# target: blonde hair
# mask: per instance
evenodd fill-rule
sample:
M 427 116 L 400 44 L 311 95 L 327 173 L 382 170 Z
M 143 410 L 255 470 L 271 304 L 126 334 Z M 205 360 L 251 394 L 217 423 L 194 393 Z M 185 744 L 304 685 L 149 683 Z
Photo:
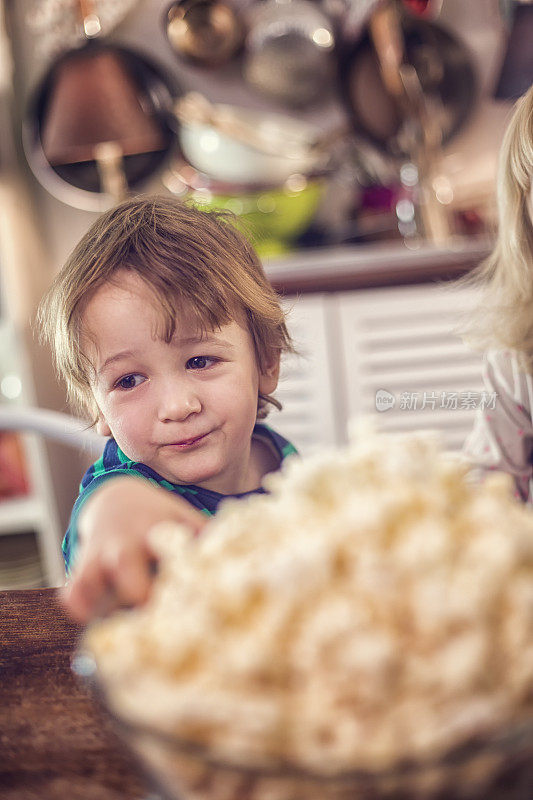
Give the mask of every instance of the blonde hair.
M 495 245 L 489 257 L 460 284 L 481 288 L 481 301 L 464 331 L 465 338 L 471 345 L 485 349 L 495 347 L 517 350 L 522 368 L 533 372 L 533 210 L 530 197 L 533 174 L 533 85 L 517 102 L 500 149 L 497 190 L 498 210 L 498 229 Z
M 65 379 L 69 401 L 77 413 L 92 415 L 91 425 L 96 423 L 98 412 L 90 386 L 91 366 L 80 345 L 84 311 L 88 301 L 99 287 L 112 280 L 117 270 L 126 269 L 135 273 L 151 288 L 161 309 L 165 342 L 172 340 L 177 312 L 184 304 L 192 313 L 201 331 L 213 330 L 230 321 L 243 312 L 253 342 L 258 368 L 263 372 L 270 360 L 285 351 L 294 352 L 278 297 L 268 281 L 255 250 L 243 235 L 234 227 L 232 214 L 213 211 L 207 212 L 167 196 L 144 196 L 127 200 L 101 215 L 76 246 L 40 304 L 38 318 L 42 340 L 51 344 L 57 372 Z M 274 397 L 260 395 L 258 399 L 258 419 L 267 416 L 269 403 L 282 408 Z

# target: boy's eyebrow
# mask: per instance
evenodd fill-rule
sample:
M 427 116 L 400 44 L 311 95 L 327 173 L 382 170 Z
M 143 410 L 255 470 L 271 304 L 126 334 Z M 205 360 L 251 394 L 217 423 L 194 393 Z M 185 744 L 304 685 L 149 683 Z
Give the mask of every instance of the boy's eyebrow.
M 229 342 L 216 336 L 216 335 L 207 333 L 206 335 L 197 335 L 176 339 L 176 344 L 181 345 L 209 343 L 210 344 L 216 344 L 227 347 L 232 348 L 235 347 Z
M 132 351 L 121 351 L 107 358 L 99 368 L 97 371 L 97 374 L 101 374 L 111 364 L 115 362 L 129 357 L 134 357 Z

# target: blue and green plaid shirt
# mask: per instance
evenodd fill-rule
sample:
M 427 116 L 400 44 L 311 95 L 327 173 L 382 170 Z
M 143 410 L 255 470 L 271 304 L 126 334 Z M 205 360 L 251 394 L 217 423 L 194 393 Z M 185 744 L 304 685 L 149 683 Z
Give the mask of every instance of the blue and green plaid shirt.
M 210 516 L 215 513 L 221 501 L 229 497 L 241 497 L 256 493 L 266 493 L 263 488 L 237 495 L 225 495 L 193 485 L 177 485 L 166 480 L 145 464 L 131 460 L 121 451 L 114 439 L 108 439 L 102 455 L 86 472 L 81 481 L 78 497 L 73 508 L 68 529 L 64 538 L 62 546 L 67 575 L 69 574 L 75 557 L 78 543 L 77 522 L 81 508 L 93 491 L 105 481 L 117 475 L 130 475 L 144 478 L 153 483 L 181 496 L 201 511 Z M 258 423 L 254 428 L 254 436 L 261 437 L 272 445 L 279 456 L 280 462 L 289 455 L 296 453 L 294 446 L 268 426 Z

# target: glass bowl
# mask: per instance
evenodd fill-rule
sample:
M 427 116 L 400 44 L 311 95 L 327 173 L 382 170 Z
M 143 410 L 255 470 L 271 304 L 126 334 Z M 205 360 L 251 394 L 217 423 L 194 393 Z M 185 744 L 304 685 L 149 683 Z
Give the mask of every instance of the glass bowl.
M 154 787 L 167 800 L 530 800 L 533 796 L 533 713 L 529 714 L 509 727 L 470 739 L 438 759 L 423 761 L 404 761 L 391 770 L 375 772 L 361 770 L 330 774 L 326 770 L 320 774 L 286 763 L 256 766 L 219 759 L 204 746 L 182 740 L 161 730 L 126 720 L 117 714 L 101 680 L 93 657 L 85 651 L 79 651 L 73 661 L 73 669 L 90 687 L 95 697 L 111 717 L 120 735 L 137 757 Z
M 200 208 L 207 211 L 216 210 L 229 211 L 237 217 L 237 223 L 251 240 L 261 258 L 280 256 L 291 250 L 293 244 L 311 225 L 326 193 L 329 179 L 324 175 L 306 176 L 294 175 L 281 184 L 243 184 L 214 181 L 184 162 L 176 160 L 172 169 L 165 174 L 163 182 L 170 191 L 182 199 L 192 201 Z

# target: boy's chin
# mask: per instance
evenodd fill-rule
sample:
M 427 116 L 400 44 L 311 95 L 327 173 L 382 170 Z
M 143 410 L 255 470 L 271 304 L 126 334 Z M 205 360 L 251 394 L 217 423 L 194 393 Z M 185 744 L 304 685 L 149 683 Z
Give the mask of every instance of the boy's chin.
M 186 469 L 175 472 L 167 469 L 154 467 L 155 471 L 159 474 L 166 480 L 173 484 L 186 486 L 192 485 L 222 493 L 232 493 L 231 491 L 225 492 L 223 488 L 217 488 L 223 486 L 225 482 L 221 477 L 218 469 L 206 466 Z
M 166 459 L 161 458 L 151 465 L 154 470 L 169 482 L 179 485 L 192 485 L 222 494 L 238 494 L 247 490 L 240 486 L 245 479 L 239 466 L 234 464 L 228 464 L 223 453 L 218 453 L 215 448 L 204 448 L 202 453 L 199 447 L 195 452 L 174 454 L 165 452 Z
M 178 476 L 168 477 L 165 479 L 174 484 L 184 486 L 191 485 L 203 489 L 221 494 L 229 495 L 238 494 L 245 491 L 233 481 L 226 476 L 220 475 L 218 471 L 205 471 L 182 473 Z

